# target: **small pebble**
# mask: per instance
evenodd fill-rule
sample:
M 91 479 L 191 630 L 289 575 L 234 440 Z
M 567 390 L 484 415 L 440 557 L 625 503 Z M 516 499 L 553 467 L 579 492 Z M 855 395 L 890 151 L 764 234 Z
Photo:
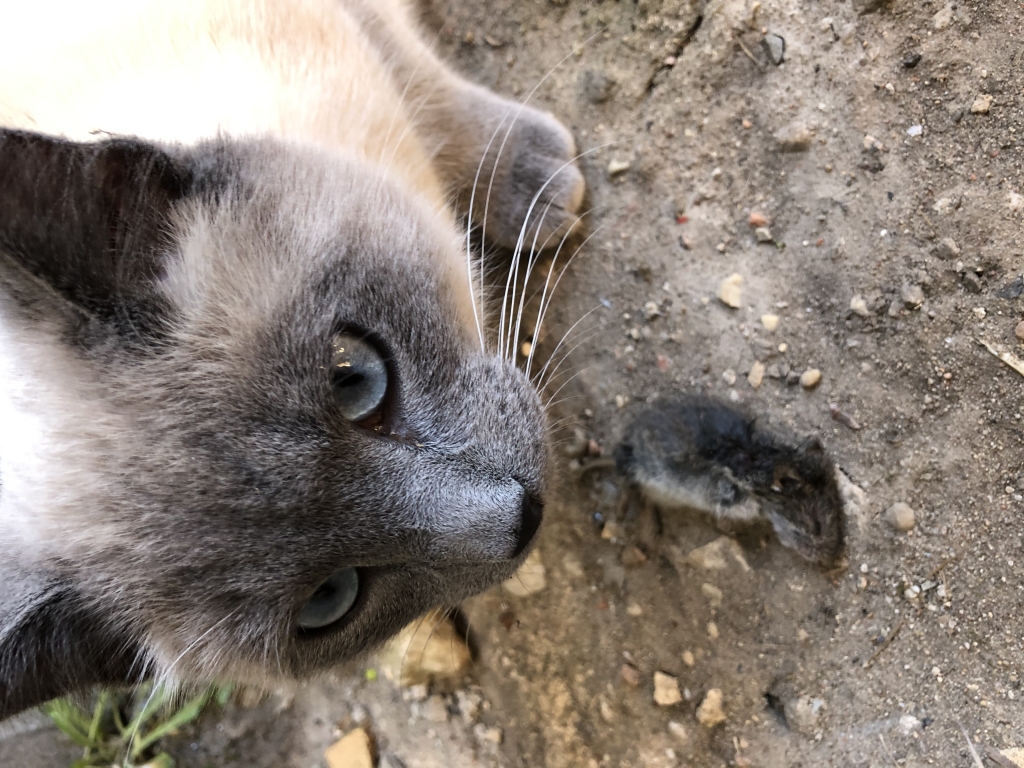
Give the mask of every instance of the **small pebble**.
M 736 383 L 737 377 L 736 372 L 731 369 L 726 369 L 722 374 L 722 379 L 724 383 L 728 386 L 732 386 Z
M 885 150 L 884 144 L 875 137 L 869 134 L 864 137 L 862 144 L 864 150 L 872 154 L 877 154 Z
M 758 211 L 752 211 L 749 216 L 748 223 L 750 227 L 755 228 L 766 227 L 770 224 L 768 217 L 764 214 Z
M 778 379 L 782 378 L 782 372 L 780 366 L 776 364 L 772 364 L 766 368 L 766 375 L 770 378 L 778 380 Z
M 975 317 L 979 320 L 984 320 L 987 316 L 987 310 L 983 307 L 976 307 L 972 310 Z
M 702 595 L 708 599 L 711 605 L 711 607 L 716 608 L 721 606 L 724 597 L 722 590 L 710 583 L 702 583 L 701 590 Z
M 620 523 L 613 521 L 607 521 L 603 527 L 601 535 L 602 539 L 613 541 L 620 541 L 625 539 L 626 535 L 624 527 Z
M 615 177 L 629 170 L 632 164 L 628 161 L 612 159 L 607 166 L 607 172 L 609 177 Z
M 438 680 L 459 681 L 472 665 L 472 654 L 450 618 L 440 612 L 432 612 L 423 619 L 410 623 L 377 653 L 380 671 L 387 679 L 397 681 L 406 686 L 425 684 Z
M 334 743 L 325 751 L 324 756 L 328 768 L 373 768 L 374 764 L 372 743 L 368 732 L 362 728 L 356 728 Z
M 908 136 L 913 137 L 920 137 L 923 133 L 923 126 L 919 124 L 910 126 L 907 130 Z
M 588 439 L 584 431 L 578 427 L 573 430 L 573 437 L 564 448 L 564 452 L 567 458 L 579 458 L 586 454 L 588 446 Z
M 686 649 L 681 655 L 682 660 L 688 667 L 693 668 L 695 665 L 695 658 L 694 654 L 690 651 Z
M 653 301 L 648 301 L 643 308 L 645 319 L 649 322 L 661 316 L 662 313 L 658 304 Z
M 623 664 L 620 671 L 622 679 L 629 685 L 635 687 L 640 684 L 640 678 L 638 670 L 633 666 L 629 664 Z
M 449 715 L 444 698 L 438 695 L 434 695 L 429 697 L 422 707 L 422 715 L 427 722 L 441 723 L 448 722 Z
M 922 727 L 922 721 L 916 717 L 911 715 L 902 715 L 899 720 L 897 728 L 898 732 L 904 736 L 909 736 L 915 731 Z
M 765 244 L 774 244 L 774 239 L 771 230 L 767 227 L 760 227 L 755 230 L 755 237 L 758 243 Z
M 706 629 L 710 640 L 717 640 L 720 635 L 719 630 L 715 622 L 708 622 Z
M 483 724 L 478 724 L 474 729 L 474 735 L 478 735 L 479 739 L 499 746 L 503 740 L 503 730 L 499 727 L 485 727 L 478 732 L 478 727 Z
M 534 548 L 527 558 L 514 575 L 503 583 L 503 588 L 505 592 L 516 597 L 527 597 L 537 594 L 546 588 L 546 570 L 541 558 L 540 549 Z
M 689 734 L 684 726 L 680 723 L 676 721 L 669 721 L 667 728 L 668 732 L 680 742 L 685 743 L 689 741 Z
M 822 375 L 819 369 L 809 369 L 800 374 L 799 381 L 802 387 L 809 390 L 815 388 L 821 382 Z
M 419 702 L 424 701 L 428 698 L 429 692 L 428 686 L 424 684 L 417 684 L 408 687 L 402 691 L 403 700 Z
M 935 30 L 940 31 L 947 29 L 951 25 L 953 18 L 953 10 L 952 5 L 948 4 L 932 16 L 932 25 Z
M 852 312 L 857 315 L 865 318 L 871 316 L 872 313 L 863 297 L 858 294 L 851 299 L 849 307 Z
M 717 297 L 722 303 L 731 308 L 741 308 L 742 290 L 743 277 L 735 273 L 721 280 L 718 290 Z
M 989 113 L 994 100 L 994 96 L 987 94 L 980 94 L 971 105 L 970 112 L 973 114 L 987 114 Z
M 925 297 L 922 289 L 919 285 L 908 283 L 904 283 L 901 287 L 900 295 L 907 308 L 915 309 L 919 308 L 924 301 Z
M 785 58 L 786 42 L 782 36 L 775 34 L 767 34 L 763 39 L 764 45 L 769 57 L 774 65 L 778 66 L 782 64 Z
M 895 529 L 904 532 L 909 531 L 915 527 L 916 521 L 916 516 L 914 510 L 908 504 L 901 502 L 897 502 L 890 506 L 885 513 L 885 519 L 887 523 Z
M 616 713 L 610 704 L 602 697 L 599 702 L 599 708 L 602 719 L 607 723 L 613 723 L 617 718 Z
M 801 123 L 794 123 L 785 127 L 776 133 L 775 137 L 778 143 L 780 150 L 784 152 L 803 152 L 809 150 L 813 138 L 809 129 Z
M 787 726 L 792 730 L 807 735 L 813 735 L 819 720 L 820 711 L 824 703 L 821 699 L 815 699 L 805 696 L 788 700 L 784 705 L 784 714 Z
M 961 250 L 955 240 L 947 237 L 940 240 L 934 251 L 936 256 L 944 260 L 950 260 L 955 258 L 959 258 L 961 254 Z
M 761 322 L 763 327 L 769 332 L 773 332 L 777 329 L 780 320 L 779 316 L 772 314 L 766 314 L 761 316 Z
M 832 419 L 844 425 L 853 430 L 860 430 L 861 426 L 857 420 L 851 415 L 842 410 L 841 406 L 836 402 L 831 402 L 828 407 Z
M 1015 335 L 1018 339 L 1024 340 L 1024 319 L 1016 324 L 1014 331 Z
M 616 406 L 620 410 L 624 408 L 627 402 L 627 398 L 622 395 L 616 395 L 614 399 Z
M 715 688 L 708 691 L 696 714 L 699 722 L 706 727 L 711 728 L 724 722 L 726 718 L 723 706 L 723 695 L 720 689 Z
M 751 569 L 739 544 L 732 538 L 725 536 L 720 537 L 705 545 L 697 548 L 688 553 L 682 561 L 688 565 L 707 570 L 725 570 L 734 564 L 738 565 L 743 572 L 749 572 Z
M 636 567 L 643 564 L 647 561 L 647 556 L 637 546 L 631 545 L 625 547 L 620 557 L 621 564 L 627 567 Z
M 660 706 L 671 706 L 682 702 L 682 697 L 677 678 L 659 671 L 654 672 L 654 702 Z
M 765 372 L 765 364 L 755 360 L 747 377 L 748 382 L 754 390 L 758 389 L 762 384 Z
M 639 604 L 635 603 L 631 603 L 627 606 L 626 613 L 632 617 L 639 617 L 643 615 L 643 609 Z
M 902 64 L 906 69 L 911 69 L 917 66 L 920 62 L 922 58 L 922 54 L 918 52 L 910 52 L 902 59 Z

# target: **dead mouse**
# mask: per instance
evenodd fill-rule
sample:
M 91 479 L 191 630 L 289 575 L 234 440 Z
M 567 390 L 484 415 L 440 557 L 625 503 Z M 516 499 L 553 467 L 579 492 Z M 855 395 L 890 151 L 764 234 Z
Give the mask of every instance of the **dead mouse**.
M 845 533 L 843 504 L 833 463 L 817 437 L 799 440 L 762 428 L 754 417 L 737 408 L 708 397 L 695 395 L 662 400 L 645 408 L 628 427 L 613 456 L 617 471 L 629 481 L 631 495 L 637 495 L 654 510 L 696 509 L 708 513 L 731 527 L 766 520 L 772 525 L 781 543 L 810 561 L 831 567 L 843 553 Z

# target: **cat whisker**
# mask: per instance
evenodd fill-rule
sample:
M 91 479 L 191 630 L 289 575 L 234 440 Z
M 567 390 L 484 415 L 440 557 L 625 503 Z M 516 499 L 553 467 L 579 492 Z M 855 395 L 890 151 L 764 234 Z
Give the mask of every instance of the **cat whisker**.
M 489 204 L 497 167 L 506 144 L 519 117 L 544 83 L 567 61 L 573 56 L 575 52 L 571 51 L 552 66 L 523 98 L 500 144 L 491 170 L 484 202 L 484 209 L 482 218 L 483 226 L 481 233 L 481 241 L 485 236 L 487 215 L 489 211 Z M 584 47 L 605 31 L 602 29 L 589 37 L 582 43 Z M 485 161 L 486 155 L 481 159 L 481 163 Z
M 538 389 L 543 389 L 546 383 L 545 376 L 559 350 L 576 328 L 588 318 L 592 314 L 598 310 L 602 305 L 598 304 L 578 319 L 563 335 L 552 351 L 547 363 L 541 368 L 533 382 Z
M 495 130 L 486 144 L 473 179 L 473 184 L 471 188 L 466 233 L 466 249 L 467 269 L 470 282 L 471 301 L 473 299 L 474 313 L 482 351 L 486 351 L 482 327 L 482 319 L 478 316 L 473 291 L 472 266 L 472 218 L 479 179 L 490 148 L 505 122 L 507 116 L 503 116 Z M 480 285 L 481 307 L 480 311 L 483 312 L 484 279 L 483 268 L 484 233 L 486 225 L 486 205 L 485 212 L 481 225 L 481 278 Z
M 599 331 L 593 331 L 585 334 L 571 347 L 562 354 L 544 382 L 540 389 L 545 389 L 551 386 L 556 379 L 564 373 L 560 371 L 561 367 L 570 360 L 575 350 L 591 341 L 598 335 Z
M 592 148 L 578 154 L 564 163 L 556 169 L 534 195 L 527 209 L 514 251 L 518 255 L 522 250 L 533 211 L 549 185 L 553 182 L 562 171 L 584 157 L 621 142 L 613 141 Z M 518 264 L 518 259 L 513 259 L 513 265 Z M 506 309 L 503 302 L 503 314 Z
M 171 681 L 174 669 L 181 660 L 201 643 L 222 624 L 237 615 L 239 608 L 226 614 L 195 639 L 191 641 L 165 669 L 161 670 L 159 676 L 153 681 L 151 689 L 141 711 L 148 709 L 157 693 Z M 135 731 L 130 735 L 126 750 L 130 754 L 139 732 Z
M 431 615 L 432 611 L 418 618 L 415 622 L 415 627 L 410 635 L 410 641 L 403 652 L 402 658 L 399 664 L 399 673 L 398 677 L 399 685 L 402 685 L 403 675 L 406 663 L 408 659 L 408 655 L 413 645 L 413 642 L 418 634 L 420 629 Z
M 557 259 L 568 236 L 568 231 L 556 250 L 551 263 L 548 274 L 545 280 L 538 310 L 537 322 L 534 331 L 534 342 L 527 360 L 525 371 L 527 377 L 529 378 L 533 360 L 540 337 L 541 330 L 550 302 L 553 297 L 562 278 L 576 257 L 591 238 L 597 235 L 604 228 L 604 222 L 592 231 L 575 250 L 559 273 L 552 287 L 551 284 L 551 276 L 554 272 Z M 597 208 L 591 208 L 582 215 L 587 217 Z M 550 285 L 550 297 L 547 296 Z
M 582 368 L 567 379 L 550 397 L 545 407 L 550 408 L 554 407 L 556 397 L 564 388 L 576 378 L 591 368 L 588 366 L 583 368 Z
M 547 237 L 538 251 L 536 244 L 542 225 L 555 201 L 551 200 L 546 205 L 538 224 L 527 260 L 526 270 L 522 278 L 522 290 L 519 303 L 514 330 L 512 330 L 512 319 L 510 315 L 509 323 L 510 335 L 507 341 L 509 349 L 509 361 L 515 363 L 515 346 L 519 337 L 521 321 L 525 305 L 526 289 L 534 267 L 539 259 L 540 251 L 544 250 L 554 233 Z M 514 309 L 516 289 L 515 285 L 518 280 L 518 264 L 521 256 L 517 252 L 510 270 L 510 277 L 513 281 L 513 294 L 511 304 Z
M 582 397 L 579 395 L 571 395 L 562 398 L 558 400 L 551 402 L 548 407 L 553 408 L 557 407 L 565 403 L 570 402 L 574 400 L 578 400 Z

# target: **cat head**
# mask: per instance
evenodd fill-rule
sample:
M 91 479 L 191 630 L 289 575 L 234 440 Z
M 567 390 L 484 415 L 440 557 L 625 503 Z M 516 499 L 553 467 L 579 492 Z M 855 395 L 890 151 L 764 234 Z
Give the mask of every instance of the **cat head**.
M 0 470 L 0 573 L 11 586 L 0 604 L 0 716 L 84 683 L 161 674 L 173 680 L 243 679 L 303 676 L 374 647 L 432 606 L 454 603 L 512 575 L 540 524 L 551 462 L 545 417 L 537 392 L 512 364 L 483 352 L 472 317 L 464 256 L 447 215 L 424 206 L 361 161 L 270 140 L 214 140 L 189 148 L 156 146 L 129 138 L 79 144 L 25 132 L 0 131 Z

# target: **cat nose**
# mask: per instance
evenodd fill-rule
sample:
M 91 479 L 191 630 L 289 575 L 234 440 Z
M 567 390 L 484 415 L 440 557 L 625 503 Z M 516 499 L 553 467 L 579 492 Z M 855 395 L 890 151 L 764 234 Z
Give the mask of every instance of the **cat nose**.
M 512 555 L 513 559 L 519 556 L 527 547 L 533 539 L 541 524 L 543 517 L 543 502 L 538 499 L 524 489 L 523 493 L 521 511 L 518 529 L 516 535 L 516 544 Z

